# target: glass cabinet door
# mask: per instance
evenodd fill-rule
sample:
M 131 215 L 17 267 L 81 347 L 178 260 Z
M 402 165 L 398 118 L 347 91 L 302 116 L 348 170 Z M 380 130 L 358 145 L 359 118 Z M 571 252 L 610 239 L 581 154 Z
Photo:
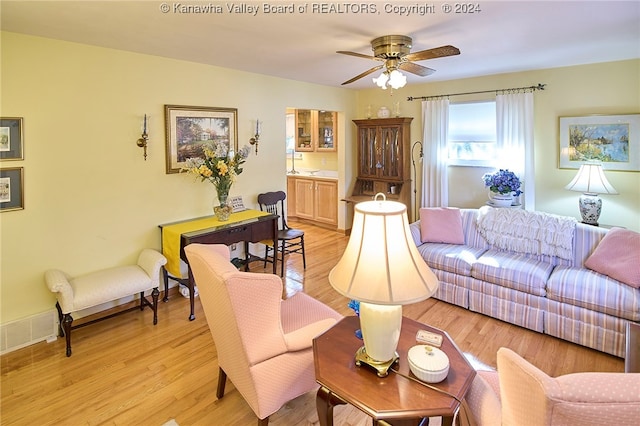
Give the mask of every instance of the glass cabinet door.
M 317 111 L 317 151 L 336 151 L 336 138 L 335 134 L 336 128 L 336 113 L 331 111 Z
M 314 151 L 314 147 L 312 141 L 312 110 L 302 110 L 298 109 L 295 114 L 296 128 L 296 144 L 295 151 Z
M 381 166 L 377 153 L 378 132 L 376 127 L 359 127 L 358 141 L 359 145 L 358 149 L 359 177 L 377 177 L 377 172 Z

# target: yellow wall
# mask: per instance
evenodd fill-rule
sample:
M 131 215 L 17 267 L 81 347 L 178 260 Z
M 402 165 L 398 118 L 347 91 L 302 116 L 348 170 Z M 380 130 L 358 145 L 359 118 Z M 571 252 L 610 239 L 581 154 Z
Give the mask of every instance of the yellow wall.
M 210 214 L 215 194 L 211 185 L 195 182 L 187 175 L 165 174 L 164 104 L 228 107 L 238 109 L 238 139 L 241 146 L 248 142 L 256 116 L 264 122 L 258 157 L 252 154 L 231 195 L 243 195 L 246 205 L 255 206 L 256 194 L 267 190 L 286 189 L 285 123 L 284 116 L 287 107 L 335 110 L 339 112 L 337 168 L 340 181 L 339 198 L 350 192 L 355 168 L 354 118 L 362 118 L 369 103 L 375 109 L 399 100 L 402 115 L 415 117 L 412 128 L 413 140 L 420 140 L 420 102 L 407 102 L 405 97 L 546 83 L 548 90 L 536 94 L 536 202 L 539 210 L 576 216 L 578 194 L 562 189 L 576 171 L 557 169 L 558 116 L 598 113 L 613 114 L 640 112 L 638 79 L 640 60 L 529 72 L 411 86 L 395 92 L 392 98 L 380 89 L 354 90 L 314 85 L 210 66 L 5 32 L 1 40 L 1 116 L 24 117 L 25 161 L 3 162 L 2 167 L 24 167 L 25 210 L 0 213 L 0 324 L 52 309 L 55 300 L 42 281 L 45 269 L 56 267 L 76 275 L 108 266 L 134 262 L 141 247 L 161 248 L 158 224 Z M 640 230 L 638 215 L 640 208 L 640 173 L 610 172 L 606 174 L 621 195 L 604 197 L 603 222 Z M 450 188 L 464 188 L 451 197 L 455 200 L 471 188 L 471 194 L 456 204 L 472 206 L 484 202 L 485 192 L 473 169 L 468 177 L 455 173 Z M 139 136 L 142 115 L 151 114 L 149 156 L 146 162 L 135 142 Z M 349 215 L 340 207 L 339 229 L 349 225 Z
M 108 266 L 135 262 L 139 250 L 144 247 L 161 248 L 158 224 L 210 214 L 215 194 L 211 185 L 194 181 L 189 175 L 165 174 L 164 104 L 226 107 L 238 109 L 238 138 L 240 146 L 247 143 L 257 116 L 264 122 L 258 157 L 252 153 L 230 195 L 243 195 L 246 206 L 255 206 L 257 193 L 277 189 L 286 190 L 285 163 L 285 108 L 291 106 L 339 111 L 343 134 L 338 136 L 344 141 L 345 120 L 351 121 L 355 107 L 355 92 L 181 61 L 4 32 L 1 36 L 2 82 L 1 115 L 11 117 L 24 117 L 24 135 L 25 161 L 3 162 L 2 167 L 24 167 L 25 210 L 0 213 L 1 263 L 0 321 L 4 323 L 54 308 L 55 298 L 45 287 L 42 275 L 47 268 L 60 268 L 73 276 Z M 148 159 L 144 162 L 142 149 L 136 146 L 144 113 L 151 115 Z
M 379 107 L 386 106 L 391 110 L 395 102 L 400 102 L 400 115 L 414 117 L 412 124 L 412 141 L 422 140 L 421 101 L 407 101 L 408 96 L 414 97 L 537 85 L 541 83 L 546 84 L 546 90 L 536 92 L 534 96 L 534 109 L 535 119 L 534 138 L 535 148 L 536 210 L 580 218 L 578 207 L 579 193 L 564 189 L 578 170 L 558 169 L 559 131 L 559 117 L 598 114 L 627 114 L 640 112 L 640 60 L 625 61 L 513 73 L 466 79 L 408 86 L 393 93 L 374 88 L 358 92 L 358 118 L 364 118 L 369 104 L 374 116 Z M 602 195 L 603 205 L 600 223 L 625 227 L 640 232 L 640 172 L 606 171 L 607 178 L 620 194 L 616 195 Z M 487 201 L 487 192 L 480 178 L 488 170 L 483 168 L 450 167 L 450 206 L 467 207 L 478 207 Z M 450 97 L 451 102 L 458 101 L 495 98 L 492 94 Z M 417 163 L 418 147 L 414 152 Z M 418 173 L 419 186 L 421 181 Z

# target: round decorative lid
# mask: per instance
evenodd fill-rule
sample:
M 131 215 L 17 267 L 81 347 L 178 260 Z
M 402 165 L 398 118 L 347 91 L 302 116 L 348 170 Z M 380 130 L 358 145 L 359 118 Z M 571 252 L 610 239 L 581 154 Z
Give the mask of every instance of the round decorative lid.
M 409 361 L 415 366 L 422 370 L 436 372 L 444 370 L 449 367 L 449 360 L 446 354 L 442 350 L 426 345 L 415 345 L 408 352 Z

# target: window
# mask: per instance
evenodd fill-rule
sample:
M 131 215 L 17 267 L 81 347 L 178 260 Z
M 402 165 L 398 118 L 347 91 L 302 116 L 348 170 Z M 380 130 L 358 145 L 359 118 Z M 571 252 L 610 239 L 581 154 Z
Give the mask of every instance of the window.
M 481 102 L 473 102 L 449 104 L 448 150 L 448 164 L 460 166 L 490 166 L 496 152 L 496 101 L 483 101 Z

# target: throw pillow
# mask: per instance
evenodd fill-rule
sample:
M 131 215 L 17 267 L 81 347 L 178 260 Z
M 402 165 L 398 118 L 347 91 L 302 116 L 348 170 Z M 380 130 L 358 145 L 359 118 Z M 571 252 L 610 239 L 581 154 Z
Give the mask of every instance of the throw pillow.
M 462 217 L 459 208 L 420 208 L 421 241 L 424 243 L 428 242 L 437 243 L 464 244 L 464 236 L 462 224 Z
M 599 273 L 603 274 L 636 288 L 640 288 L 640 233 L 625 229 L 615 227 L 608 231 L 604 238 L 599 243 L 594 251 L 586 261 L 585 266 L 590 269 Z

